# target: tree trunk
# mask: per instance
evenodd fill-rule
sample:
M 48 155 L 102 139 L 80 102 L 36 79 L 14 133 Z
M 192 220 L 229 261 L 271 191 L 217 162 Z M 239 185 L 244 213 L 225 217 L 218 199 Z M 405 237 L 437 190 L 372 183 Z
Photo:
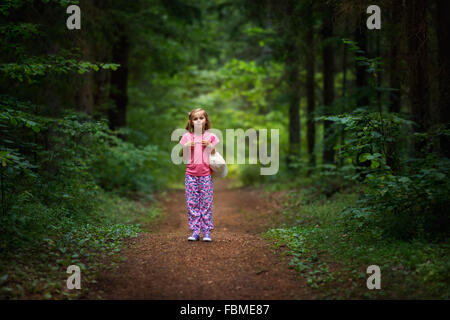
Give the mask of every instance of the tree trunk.
M 92 115 L 93 111 L 94 101 L 94 94 L 93 90 L 94 86 L 93 71 L 85 73 L 81 76 L 82 80 L 81 79 L 82 84 L 80 89 L 76 91 L 75 97 L 76 109 L 80 111 L 86 112 L 87 114 Z M 91 59 L 86 61 L 92 61 Z
M 96 88 L 96 92 L 94 96 L 94 103 L 97 112 L 101 114 L 105 114 L 107 109 L 110 93 L 111 71 L 107 70 L 99 70 L 95 75 L 94 79 Z M 101 61 L 109 61 L 110 59 L 106 60 Z
M 307 23 L 306 40 L 307 47 L 306 52 L 306 70 L 307 74 L 306 83 L 307 107 L 307 140 L 308 144 L 309 164 L 312 168 L 315 164 L 315 157 L 314 153 L 315 139 L 315 123 L 314 119 L 315 101 L 315 61 L 314 38 L 314 34 L 312 14 L 313 8 L 312 3 L 310 0 L 308 3 L 309 14 L 306 23 Z
M 399 113 L 401 106 L 401 95 L 400 91 L 401 85 L 400 72 L 399 65 L 400 67 L 399 59 L 400 61 L 399 52 L 399 43 L 398 30 L 393 30 L 390 35 L 389 42 L 390 42 L 389 51 L 389 69 L 390 73 L 389 77 L 390 88 L 398 89 L 398 91 L 391 91 L 389 95 L 389 112 Z M 399 2 L 394 2 L 390 9 L 390 20 L 393 25 L 395 25 L 396 21 L 401 20 L 402 13 L 402 9 Z
M 339 111 L 342 113 L 348 111 L 347 92 L 347 62 L 348 50 L 347 45 L 343 44 L 342 65 L 342 72 L 343 76 L 342 81 L 342 96 L 344 103 L 343 107 Z M 338 129 L 338 137 L 337 139 L 339 144 L 343 144 L 345 139 L 345 133 L 342 124 L 337 125 Z M 337 162 L 338 160 L 338 167 L 342 167 L 344 163 L 344 159 L 342 157 L 338 157 Z M 348 22 L 346 19 L 344 22 L 345 26 L 345 30 L 344 34 L 347 38 L 348 30 Z
M 324 14 L 323 19 L 322 35 L 324 43 L 323 48 L 323 95 L 324 105 L 327 110 L 325 114 L 333 114 L 332 109 L 335 96 L 334 89 L 334 49 L 333 45 L 328 42 L 333 35 L 333 26 L 332 22 L 333 12 L 333 7 L 330 5 L 323 5 Z M 324 152 L 323 157 L 324 163 L 333 163 L 335 153 L 333 149 L 336 143 L 336 133 L 332 131 L 334 128 L 331 121 L 324 121 Z
M 389 18 L 392 25 L 392 30 L 389 36 L 389 59 L 388 63 L 389 67 L 389 87 L 398 90 L 389 92 L 389 100 L 388 111 L 391 113 L 399 113 L 401 110 L 401 71 L 399 67 L 400 66 L 399 43 L 399 30 L 395 26 L 397 22 L 402 20 L 402 10 L 400 2 L 394 2 L 390 8 L 389 13 Z M 386 149 L 387 149 L 386 162 L 393 172 L 397 172 L 400 170 L 398 161 L 397 150 L 398 148 L 396 142 L 387 142 Z
M 357 107 L 365 106 L 369 105 L 369 99 L 366 90 L 368 83 L 367 74 L 365 66 L 359 66 L 357 62 L 355 63 L 356 73 L 356 78 L 355 82 L 357 91 Z M 367 27 L 365 23 L 365 15 L 359 16 L 359 18 L 355 32 L 355 40 L 360 48 L 360 49 L 365 52 L 361 55 L 367 56 Z
M 75 106 L 77 110 L 92 115 L 94 106 L 94 72 L 90 71 L 79 76 L 80 78 L 81 86 L 75 93 Z M 78 37 L 77 42 L 81 52 L 81 60 L 86 61 L 95 61 L 95 59 L 91 42 L 93 41 L 89 35 L 85 32 L 83 37 Z
M 300 114 L 299 109 L 300 105 L 299 60 L 297 45 L 294 40 L 287 46 L 288 52 L 286 67 L 288 85 L 289 107 L 289 156 L 298 157 L 300 156 Z M 288 156 L 287 160 L 288 168 L 292 161 Z
M 109 109 L 108 115 L 110 128 L 113 130 L 126 126 L 126 114 L 128 99 L 127 95 L 128 75 L 129 42 L 126 34 L 121 32 L 118 36 L 118 41 L 115 42 L 112 51 L 113 62 L 120 64 L 119 68 L 111 74 L 111 83 L 110 96 L 115 105 L 115 106 Z M 123 30 L 120 27 L 119 30 Z
M 296 4 L 295 0 L 288 0 L 282 8 L 283 8 L 285 32 L 286 36 L 284 38 L 285 43 L 284 47 L 286 51 L 285 72 L 287 80 L 288 90 L 289 112 L 289 148 L 288 155 L 286 160 L 288 169 L 295 172 L 297 169 L 291 165 L 292 163 L 300 158 L 301 145 L 300 138 L 301 133 L 300 128 L 300 84 L 299 67 L 300 58 L 298 32 L 296 29 L 297 23 L 296 8 Z
M 427 30 L 426 14 L 428 5 L 426 1 L 418 0 L 410 0 L 407 6 L 407 16 L 408 38 L 407 42 L 409 55 L 408 59 L 409 71 L 409 83 L 412 118 L 418 124 L 413 128 L 415 132 L 425 132 L 429 124 L 429 80 L 428 73 Z M 422 142 L 415 142 L 415 152 L 419 153 L 424 146 Z
M 376 57 L 377 57 L 381 59 L 382 58 L 380 42 L 381 35 L 381 31 L 380 30 L 376 30 Z M 382 111 L 382 98 L 381 91 L 377 90 L 377 104 L 378 110 Z M 382 77 L 383 73 L 381 72 L 376 72 L 377 76 L 376 81 L 377 87 L 380 88 L 382 84 Z
M 447 16 L 450 9 L 450 2 L 447 0 L 437 0 L 437 5 L 436 9 L 437 11 L 436 24 L 438 43 L 438 49 L 439 67 L 440 71 L 438 79 L 439 81 L 439 101 L 438 105 L 439 109 L 439 115 L 440 123 L 446 124 L 448 129 L 450 122 L 450 46 L 450 32 L 449 34 L 450 26 L 450 21 Z M 440 147 L 441 151 L 445 156 L 450 158 L 450 141 L 449 137 L 441 137 L 440 142 Z

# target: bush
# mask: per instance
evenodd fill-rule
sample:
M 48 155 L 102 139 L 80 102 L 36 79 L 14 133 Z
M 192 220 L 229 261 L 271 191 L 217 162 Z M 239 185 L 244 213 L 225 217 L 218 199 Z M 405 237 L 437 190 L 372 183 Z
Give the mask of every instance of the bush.
M 417 173 L 406 176 L 384 175 L 369 175 L 366 180 L 369 186 L 368 190 L 358 201 L 359 206 L 347 209 L 346 213 L 352 213 L 354 217 L 363 218 L 367 224 L 375 224 L 383 227 L 384 235 L 402 239 L 425 238 L 445 239 L 449 232 L 448 215 L 450 185 L 449 180 L 450 160 L 435 158 L 433 166 L 429 159 L 425 165 L 422 161 L 416 161 L 413 166 Z M 430 154 L 429 158 L 434 158 Z
M 400 144 L 401 126 L 412 123 L 395 115 L 384 115 L 359 109 L 354 114 L 329 117 L 324 118 L 342 123 L 348 133 L 344 144 L 337 148 L 341 157 L 353 159 L 353 164 L 356 170 L 353 174 L 345 177 L 364 183 L 364 190 L 356 206 L 344 209 L 344 213 L 359 221 L 361 227 L 372 227 L 376 226 L 382 229 L 385 236 L 408 240 L 416 238 L 424 238 L 445 239 L 449 232 L 448 216 L 446 208 L 450 206 L 450 160 L 433 153 L 433 143 L 442 134 L 447 132 L 438 130 L 434 132 L 417 135 L 416 139 L 420 138 L 425 142 L 424 157 L 412 159 L 395 157 L 388 161 L 388 154 L 389 146 Z M 395 170 L 387 163 L 395 159 L 395 166 L 402 170 Z
M 102 137 L 106 143 L 95 146 L 94 150 L 97 154 L 92 166 L 92 174 L 99 185 L 104 189 L 110 191 L 115 190 L 122 194 L 133 192 L 151 193 L 156 189 L 157 185 L 162 183 L 163 173 L 159 171 L 166 167 L 164 158 L 168 158 L 159 151 L 158 146 L 149 145 L 144 147 L 136 147 L 132 144 L 123 141 L 115 137 L 109 136 L 103 133 L 96 134 Z
M 260 166 L 258 165 L 242 165 L 240 169 L 239 176 L 240 179 L 243 184 L 247 186 L 259 185 L 265 182 L 265 176 L 260 174 Z

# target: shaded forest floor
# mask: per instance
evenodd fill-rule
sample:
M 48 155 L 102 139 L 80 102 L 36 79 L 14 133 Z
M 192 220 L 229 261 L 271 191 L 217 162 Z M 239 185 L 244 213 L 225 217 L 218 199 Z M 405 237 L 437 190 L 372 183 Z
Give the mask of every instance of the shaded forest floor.
M 270 243 L 261 237 L 261 233 L 279 224 L 283 219 L 280 202 L 283 197 L 283 192 L 266 192 L 254 187 L 229 188 L 230 180 L 214 179 L 214 197 L 213 220 L 215 227 L 212 233 L 213 242 L 190 242 L 186 240 L 190 233 L 187 224 L 186 208 L 184 190 L 172 190 L 159 199 L 164 210 L 162 217 L 147 227 L 150 231 L 143 233 L 137 238 L 131 240 L 129 248 L 122 251 L 121 255 L 126 258 L 116 271 L 99 275 L 97 284 L 91 284 L 84 299 L 182 299 L 315 299 L 307 287 L 305 279 L 299 277 L 296 271 L 289 268 L 288 263 L 271 247 Z
M 376 234 L 354 230 L 340 216 L 344 208 L 355 203 L 357 195 L 352 188 L 340 191 L 328 197 L 309 185 L 273 191 L 259 187 L 233 187 L 234 181 L 227 179 L 215 179 L 213 218 L 215 229 L 212 233 L 213 242 L 188 242 L 187 238 L 190 234 L 187 223 L 184 189 L 172 189 L 165 193 L 156 195 L 157 203 L 163 213 L 143 226 L 146 231 L 135 238 L 126 240 L 128 247 L 113 257 L 121 258 L 117 269 L 97 274 L 95 282 L 85 285 L 85 293 L 77 298 L 86 299 L 190 299 L 194 300 L 213 299 L 280 299 L 284 300 L 313 299 L 439 299 L 448 297 L 448 243 L 432 244 L 425 241 L 408 242 L 383 238 Z M 379 265 L 382 271 L 382 290 L 368 290 L 366 282 L 369 276 L 365 270 L 372 264 Z
M 236 187 L 237 182 L 229 179 L 215 179 L 213 218 L 215 229 L 212 233 L 213 242 L 189 242 L 184 188 L 180 186 L 154 195 L 153 200 L 137 194 L 134 200 L 102 194 L 102 207 L 96 211 L 100 219 L 88 224 L 78 221 L 60 222 L 62 231 L 53 235 L 42 245 L 19 247 L 2 261 L 0 276 L 0 291 L 3 299 L 191 299 L 268 299 L 449 299 L 449 244 L 418 241 L 408 242 L 381 237 L 377 229 L 362 231 L 341 215 L 343 209 L 354 204 L 358 196 L 354 187 L 341 189 L 330 195 L 319 187 L 297 180 L 296 185 L 272 184 L 256 187 Z M 66 289 L 67 266 L 74 264 L 82 268 L 81 290 Z M 382 290 L 369 290 L 366 283 L 368 266 L 376 264 L 382 271 Z

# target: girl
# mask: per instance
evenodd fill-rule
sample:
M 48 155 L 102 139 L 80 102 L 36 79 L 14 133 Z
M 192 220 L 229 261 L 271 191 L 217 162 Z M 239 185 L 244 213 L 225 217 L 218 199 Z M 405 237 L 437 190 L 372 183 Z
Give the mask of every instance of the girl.
M 198 108 L 189 112 L 189 118 L 186 127 L 187 132 L 182 136 L 180 142 L 183 146 L 183 155 L 184 159 L 188 160 L 185 178 L 185 193 L 187 205 L 188 225 L 193 234 L 187 239 L 190 241 L 198 241 L 201 230 L 203 233 L 203 241 L 212 241 L 210 231 L 214 229 L 212 217 L 213 199 L 213 187 L 212 172 L 209 163 L 209 155 L 215 153 L 215 147 L 219 141 L 216 135 L 207 130 L 211 128 L 211 124 L 205 110 Z

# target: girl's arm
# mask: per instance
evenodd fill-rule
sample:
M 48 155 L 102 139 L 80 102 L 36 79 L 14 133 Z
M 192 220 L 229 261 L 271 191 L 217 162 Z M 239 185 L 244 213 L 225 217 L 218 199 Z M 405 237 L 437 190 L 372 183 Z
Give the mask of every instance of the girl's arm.
M 190 148 L 194 143 L 195 142 L 191 141 L 183 145 L 182 149 L 180 149 L 179 156 L 183 156 L 183 157 L 186 161 L 187 159 L 188 152 Z

